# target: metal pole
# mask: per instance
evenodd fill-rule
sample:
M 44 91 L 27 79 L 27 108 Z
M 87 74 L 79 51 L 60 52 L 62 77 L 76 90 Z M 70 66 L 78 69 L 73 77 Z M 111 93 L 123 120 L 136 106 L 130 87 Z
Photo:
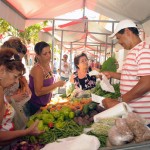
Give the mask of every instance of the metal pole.
M 62 56 L 63 43 L 63 32 L 62 30 L 61 37 L 61 47 L 60 60 L 60 68 L 59 66 L 60 70 L 60 77 L 61 75 L 61 68 Z
M 72 42 L 70 45 L 70 59 L 71 69 L 73 69 L 72 62 Z
M 101 57 L 100 59 L 101 55 L 101 44 L 100 46 L 100 52 L 99 61 L 100 63 Z
M 112 39 L 111 44 L 111 56 L 112 56 L 114 44 Z M 114 23 L 112 23 L 112 34 L 114 31 Z
M 86 0 L 83 0 L 83 19 L 85 15 L 85 8 Z
M 106 36 L 105 49 L 105 59 L 106 61 L 107 49 L 107 43 L 108 37 Z
M 52 37 L 52 63 L 53 65 L 54 57 L 54 47 L 55 41 L 54 36 L 54 32 L 55 20 L 53 20 L 53 24 Z

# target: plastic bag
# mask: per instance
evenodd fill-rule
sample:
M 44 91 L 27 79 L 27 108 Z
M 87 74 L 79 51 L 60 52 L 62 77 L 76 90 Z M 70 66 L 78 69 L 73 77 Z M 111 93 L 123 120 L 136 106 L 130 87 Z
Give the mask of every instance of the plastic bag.
M 119 118 L 117 119 L 116 120 L 116 126 L 118 130 L 119 133 L 124 137 L 123 141 L 127 141 L 128 142 L 132 141 L 132 140 L 134 136 L 132 132 L 128 126 L 125 119 Z
M 123 145 L 127 142 L 125 141 L 124 140 L 124 136 L 119 133 L 117 128 L 118 127 L 114 126 L 109 130 L 108 135 L 108 139 L 111 145 L 117 146 L 122 145 Z
M 100 82 L 101 88 L 106 91 L 108 92 L 115 93 L 114 87 L 112 86 L 107 78 L 104 74 L 100 74 L 102 75 L 102 80 Z
M 15 102 L 12 98 L 12 104 L 11 104 L 15 110 L 15 115 L 13 120 L 15 125 L 15 129 L 17 129 L 15 130 L 24 129 L 28 120 L 28 119 L 24 113 L 23 109 L 23 105 L 26 104 L 24 103 L 28 101 L 28 99 L 23 101 L 24 102 Z
M 97 70 L 93 70 L 89 72 L 89 76 L 95 76 L 100 75 L 100 72 L 96 71 Z
M 132 132 L 128 126 L 125 119 L 119 118 L 117 118 L 115 123 L 115 127 L 114 125 L 109 131 L 108 134 L 108 141 L 109 145 L 120 146 L 118 145 L 123 145 L 132 141 L 134 137 L 133 133 Z
M 137 114 L 135 113 L 129 113 L 126 119 L 127 125 L 128 125 L 130 129 L 133 133 L 135 137 L 134 138 L 135 142 L 140 142 L 148 140 L 150 140 L 150 131 L 148 127 L 147 127 L 145 123 L 146 121 L 141 117 Z
M 72 83 L 68 81 L 66 84 L 66 95 L 67 97 L 71 95 L 71 94 L 74 90 L 75 89 L 75 85 Z
M 89 150 L 93 149 L 91 150 L 96 150 L 100 147 L 100 143 L 97 137 L 89 135 L 83 134 L 79 135 L 81 136 L 71 137 L 70 137 L 59 140 L 59 142 L 56 142 L 50 143 L 46 145 L 40 150 L 51 150 L 49 149 L 54 150 Z

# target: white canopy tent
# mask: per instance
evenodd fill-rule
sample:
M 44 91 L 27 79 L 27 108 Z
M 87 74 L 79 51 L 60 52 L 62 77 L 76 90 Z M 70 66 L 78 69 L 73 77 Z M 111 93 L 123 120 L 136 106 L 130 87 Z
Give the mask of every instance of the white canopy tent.
M 24 30 L 24 28 L 36 23 L 46 20 L 51 20 L 55 22 L 55 17 L 59 16 L 66 13 L 73 11 L 77 9 L 85 9 L 85 7 L 89 9 L 113 19 L 117 21 L 97 20 L 97 22 L 110 22 L 112 26 L 112 32 L 114 28 L 114 23 L 127 18 L 134 20 L 137 23 L 141 25 L 140 27 L 144 28 L 147 35 L 150 35 L 150 13 L 149 0 L 90 0 L 57 0 L 53 1 L 49 0 L 29 0 L 31 1 L 23 0 L 0 0 L 0 8 L 1 12 L 0 17 L 4 18 L 14 26 L 20 30 Z M 105 51 L 109 45 L 113 46 L 114 43 L 109 40 L 108 35 L 112 33 L 104 28 L 104 27 L 99 24 L 95 24 L 95 21 L 87 19 L 83 10 L 83 18 L 81 22 L 76 24 L 69 25 L 62 28 L 57 28 L 57 33 L 52 30 L 48 32 L 47 36 L 51 35 L 50 37 L 53 42 L 60 42 L 61 46 L 67 48 L 71 49 L 75 49 L 79 48 L 84 49 L 85 47 L 89 50 L 96 51 L 101 50 L 102 46 Z M 76 21 L 76 19 L 69 21 Z M 94 44 L 98 44 L 95 47 Z M 63 36 L 61 35 L 63 31 Z M 55 39 L 53 38 L 55 34 Z M 63 44 L 61 43 L 63 39 Z M 59 20 L 59 18 L 56 19 Z M 99 46 L 99 48 L 96 47 Z
M 22 30 L 26 27 L 36 23 L 40 21 L 45 20 L 59 16 L 68 12 L 70 12 L 77 9 L 81 9 L 85 7 L 89 9 L 109 17 L 115 20 L 119 21 L 123 19 L 128 18 L 132 19 L 137 22 L 141 23 L 146 30 L 147 34 L 150 34 L 150 30 L 148 27 L 150 24 L 150 13 L 149 0 L 96 0 L 57 0 L 53 1 L 49 0 L 29 0 L 31 1 L 23 0 L 1 0 L 0 4 L 0 8 L 1 12 L 0 17 L 1 17 L 5 19 L 13 25 L 19 29 Z

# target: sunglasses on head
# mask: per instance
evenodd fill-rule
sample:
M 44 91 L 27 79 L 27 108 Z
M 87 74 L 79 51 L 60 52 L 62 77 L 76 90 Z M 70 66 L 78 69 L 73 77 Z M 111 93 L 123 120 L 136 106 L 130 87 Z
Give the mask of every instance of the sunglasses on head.
M 13 55 L 12 56 L 10 59 L 6 60 L 10 62 L 17 61 L 21 61 L 20 56 L 17 54 L 15 54 Z

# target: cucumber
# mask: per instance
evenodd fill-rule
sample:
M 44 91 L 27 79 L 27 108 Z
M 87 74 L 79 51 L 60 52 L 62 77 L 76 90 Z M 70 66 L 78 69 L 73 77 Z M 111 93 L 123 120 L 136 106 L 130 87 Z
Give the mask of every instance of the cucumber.
M 82 110 L 85 115 L 89 113 L 89 105 L 87 104 L 83 106 L 83 110 Z
M 90 110 L 92 110 L 96 109 L 97 105 L 95 102 L 91 102 L 88 106 Z

